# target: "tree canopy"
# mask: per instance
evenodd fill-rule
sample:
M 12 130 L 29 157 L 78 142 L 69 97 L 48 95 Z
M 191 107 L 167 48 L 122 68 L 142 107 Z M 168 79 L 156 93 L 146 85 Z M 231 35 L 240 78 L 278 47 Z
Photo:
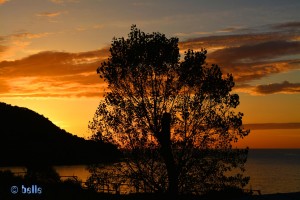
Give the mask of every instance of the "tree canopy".
M 223 75 L 219 66 L 215 64 L 210 66 L 205 62 L 207 50 L 198 51 L 188 50 L 184 52 L 184 56 L 181 60 L 178 45 L 178 38 L 168 38 L 159 32 L 145 33 L 133 25 L 127 38 L 114 38 L 111 45 L 109 58 L 98 67 L 97 72 L 102 79 L 108 84 L 108 90 L 100 103 L 93 119 L 90 123 L 90 129 L 94 132 L 93 139 L 109 141 L 115 144 L 127 154 L 121 171 L 131 180 L 141 182 L 153 191 L 161 192 L 180 193 L 204 193 L 211 190 L 217 190 L 226 187 L 243 187 L 250 180 L 242 175 L 247 157 L 247 149 L 233 149 L 233 144 L 249 134 L 249 130 L 244 130 L 242 124 L 243 113 L 233 111 L 239 104 L 239 95 L 231 93 L 234 83 L 232 74 Z M 234 169 L 240 169 L 238 173 L 228 173 Z

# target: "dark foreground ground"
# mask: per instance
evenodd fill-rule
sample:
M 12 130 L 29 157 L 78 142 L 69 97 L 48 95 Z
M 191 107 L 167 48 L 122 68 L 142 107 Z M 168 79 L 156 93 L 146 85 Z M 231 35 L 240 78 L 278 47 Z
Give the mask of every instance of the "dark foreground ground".
M 46 195 L 28 194 L 24 195 L 20 194 L 14 195 L 8 195 L 0 196 L 1 200 L 43 200 L 59 200 L 57 199 L 66 200 L 167 200 L 171 199 L 180 200 L 219 200 L 217 199 L 224 200 L 300 200 L 300 192 L 294 193 L 283 193 L 263 195 L 252 195 L 254 196 L 247 195 L 240 197 L 229 197 L 221 195 L 215 195 L 202 197 L 198 196 L 186 196 L 172 197 L 164 195 L 142 194 L 119 195 L 111 194 L 104 194 L 89 192 L 82 192 L 78 193 L 70 191 L 60 191 L 62 192 L 53 193 Z
M 33 167 L 27 167 L 27 174 L 23 176 L 16 175 L 10 171 L 0 171 L 0 200 L 219 200 L 217 199 L 224 200 L 300 200 L 300 191 L 295 193 L 274 194 L 264 195 L 249 195 L 240 189 L 228 188 L 221 191 L 217 191 L 211 192 L 204 196 L 186 195 L 178 196 L 174 196 L 159 194 L 143 193 L 123 195 L 125 194 L 117 194 L 97 193 L 90 186 L 90 189 L 83 188 L 79 182 L 71 179 L 61 180 L 59 175 L 50 167 L 45 167 L 36 169 Z

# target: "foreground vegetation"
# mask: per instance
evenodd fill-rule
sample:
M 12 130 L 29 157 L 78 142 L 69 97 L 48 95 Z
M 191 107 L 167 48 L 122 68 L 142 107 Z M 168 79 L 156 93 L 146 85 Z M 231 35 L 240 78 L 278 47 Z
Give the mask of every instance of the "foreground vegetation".
M 18 176 L 14 175 L 11 171 L 0 171 L 0 189 L 1 199 L 31 199 L 29 200 L 40 199 L 50 200 L 57 199 L 71 200 L 82 199 L 103 199 L 122 200 L 133 199 L 140 200 L 138 199 L 149 200 L 166 199 L 168 195 L 164 194 L 147 193 L 125 194 L 116 194 L 98 193 L 90 189 L 83 188 L 80 182 L 75 180 L 69 179 L 65 180 L 61 180 L 58 174 L 50 167 L 42 170 L 31 169 L 27 168 L 27 174 L 24 176 Z M 234 197 L 239 197 L 243 195 L 242 191 L 236 189 L 234 190 L 221 191 L 207 194 L 203 196 L 191 195 L 180 195 L 176 196 L 176 199 L 213 199 L 222 196 L 222 199 L 226 198 L 230 199 Z M 24 193 L 21 189 L 21 185 L 23 185 L 26 187 L 34 185 L 38 187 L 42 188 L 41 193 L 35 193 L 31 190 L 32 194 Z M 19 186 L 19 191 L 16 195 L 11 193 L 11 186 Z
M 36 167 L 27 167 L 27 173 L 23 176 L 19 176 L 14 174 L 10 171 L 0 171 L 0 189 L 1 199 L 62 199 L 66 200 L 71 199 L 113 199 L 117 200 L 122 199 L 141 199 L 145 200 L 149 199 L 166 199 L 167 194 L 151 193 L 120 194 L 115 194 L 101 193 L 97 192 L 93 189 L 83 188 L 80 180 L 76 180 L 72 179 L 61 180 L 61 179 L 55 170 L 51 167 L 43 166 L 45 167 L 34 168 Z M 222 195 L 222 199 L 226 198 L 230 199 L 236 197 L 240 197 L 244 195 L 241 189 L 228 189 L 227 190 L 211 192 L 205 195 L 200 196 L 194 195 L 177 195 L 175 199 L 213 199 Z M 36 191 L 31 190 L 30 192 L 26 192 L 22 190 L 23 186 L 27 188 L 29 187 L 36 186 L 36 188 L 41 188 L 40 194 Z M 19 189 L 18 193 L 14 194 L 10 191 L 12 186 L 18 186 Z
M 9 171 L 0 171 L 0 190 L 1 200 L 51 200 L 55 199 L 72 200 L 124 200 L 162 200 L 169 199 L 171 198 L 167 194 L 149 193 L 121 194 L 111 194 L 94 192 L 94 190 L 83 188 L 79 181 L 73 180 L 74 179 L 61 180 L 58 174 L 51 167 L 45 168 L 37 170 L 38 169 L 28 168 L 26 176 L 17 176 Z M 173 196 L 171 199 L 186 200 L 212 200 L 216 199 L 227 200 L 276 200 L 299 199 L 300 193 L 275 194 L 256 196 L 258 195 L 252 196 L 243 192 L 241 189 L 228 188 L 220 191 L 212 191 L 204 195 L 181 195 Z M 22 194 L 22 191 L 16 194 L 11 194 L 11 187 L 23 185 L 29 186 L 32 185 L 37 185 L 43 189 L 41 194 Z

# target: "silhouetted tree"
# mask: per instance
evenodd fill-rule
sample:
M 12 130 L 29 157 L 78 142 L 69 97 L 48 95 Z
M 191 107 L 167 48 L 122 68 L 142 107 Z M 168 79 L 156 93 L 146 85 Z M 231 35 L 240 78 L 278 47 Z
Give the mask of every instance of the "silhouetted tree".
M 126 158 L 120 169 L 131 181 L 146 186 L 152 191 L 169 192 L 173 194 L 184 193 L 203 193 L 207 191 L 222 189 L 226 187 L 241 187 L 247 184 L 248 178 L 242 176 L 247 156 L 247 149 L 242 150 L 232 149 L 232 144 L 247 135 L 250 131 L 242 129 L 242 113 L 233 111 L 239 104 L 239 95 L 230 93 L 234 85 L 232 74 L 223 75 L 220 69 L 217 65 L 208 66 L 205 62 L 207 52 L 203 50 L 198 52 L 190 50 L 184 53 L 184 59 L 180 60 L 178 44 L 178 38 L 168 38 L 163 34 L 156 32 L 150 34 L 142 32 L 133 25 L 127 39 L 123 38 L 113 38 L 110 50 L 111 55 L 107 61 L 102 63 L 96 72 L 106 81 L 109 89 L 100 103 L 93 119 L 90 123 L 90 129 L 96 133 L 92 136 L 96 139 L 112 142 L 125 152 Z M 232 169 L 241 169 L 236 174 L 227 175 Z

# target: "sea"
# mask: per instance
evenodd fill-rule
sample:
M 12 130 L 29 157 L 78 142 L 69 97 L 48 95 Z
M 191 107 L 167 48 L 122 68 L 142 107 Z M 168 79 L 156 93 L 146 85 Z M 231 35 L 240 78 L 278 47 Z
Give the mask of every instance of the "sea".
M 245 175 L 250 177 L 250 181 L 248 185 L 243 189 L 261 190 L 259 191 L 263 194 L 288 193 L 293 192 L 300 192 L 300 149 L 249 149 L 248 159 L 246 165 L 246 170 Z M 85 165 L 74 165 L 70 166 L 55 166 L 56 171 L 62 176 L 76 176 L 84 182 L 90 175 Z M 2 167 L 0 170 L 10 169 L 12 171 L 17 173 L 26 171 L 24 167 Z
M 250 176 L 250 180 L 249 184 L 245 188 L 247 189 L 260 190 L 262 194 L 286 193 L 293 192 L 300 192 L 300 149 L 253 149 L 249 150 L 248 159 L 246 165 L 246 170 L 245 175 Z

